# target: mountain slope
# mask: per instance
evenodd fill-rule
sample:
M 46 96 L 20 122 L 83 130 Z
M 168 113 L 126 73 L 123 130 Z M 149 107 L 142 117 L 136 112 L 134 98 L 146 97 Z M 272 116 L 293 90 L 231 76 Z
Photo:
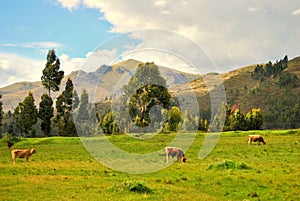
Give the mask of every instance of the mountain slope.
M 95 102 L 103 100 L 107 97 L 116 97 L 121 94 L 123 85 L 128 83 L 129 79 L 133 74 L 138 65 L 142 63 L 142 62 L 131 59 L 110 66 L 104 65 L 101 66 L 94 72 L 75 71 L 63 78 L 60 88 L 60 92 L 51 93 L 52 97 L 55 98 L 64 90 L 67 79 L 71 78 L 78 93 L 81 94 L 82 90 L 86 89 L 89 95 L 90 101 Z M 2 99 L 4 111 L 13 110 L 17 106 L 20 101 L 21 103 L 30 91 L 34 94 L 36 106 L 39 104 L 41 95 L 48 92 L 43 87 L 40 81 L 36 82 L 20 82 L 1 88 L 0 89 L 0 94 L 4 94 Z M 170 68 L 159 66 L 160 73 L 167 81 L 168 86 L 172 86 L 181 83 L 186 83 L 198 77 L 199 75 L 184 73 Z

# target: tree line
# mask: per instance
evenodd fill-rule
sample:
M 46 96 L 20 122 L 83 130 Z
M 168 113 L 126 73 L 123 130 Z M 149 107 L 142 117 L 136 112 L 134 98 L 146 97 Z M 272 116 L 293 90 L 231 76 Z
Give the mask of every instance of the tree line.
M 150 132 L 165 132 L 163 133 L 182 131 L 195 131 L 199 130 L 204 131 L 208 131 L 210 122 L 209 118 L 211 114 L 209 111 L 203 111 L 201 115 L 192 115 L 188 110 L 182 111 L 177 103 L 176 99 L 172 98 L 166 87 L 166 81 L 161 77 L 157 66 L 153 62 L 144 64 L 140 64 L 136 72 L 130 80 L 128 84 L 124 86 L 124 94 L 120 99 L 119 104 L 121 109 L 120 112 L 108 111 L 102 115 L 98 114 L 98 127 L 101 128 L 103 133 L 108 134 L 119 134 L 123 132 L 138 132 L 141 127 L 147 127 L 143 131 Z M 242 113 L 239 107 L 235 105 L 231 107 L 225 104 L 220 107 L 226 107 L 226 111 L 225 124 L 223 129 L 224 131 L 235 130 L 252 130 L 261 129 L 263 122 L 263 115 L 260 108 L 254 108 L 246 114 Z M 222 117 L 218 116 L 213 118 L 217 121 L 221 121 Z M 126 119 L 126 114 L 122 112 L 122 111 L 129 112 L 130 115 Z
M 14 137 L 18 136 L 23 137 L 37 137 L 37 131 L 40 131 L 44 137 L 55 135 L 64 136 L 77 136 L 77 132 L 74 121 L 74 111 L 78 111 L 82 113 L 82 115 L 77 115 L 76 118 L 85 118 L 85 114 L 81 111 L 88 107 L 88 93 L 84 89 L 79 99 L 79 97 L 76 90 L 74 90 L 74 86 L 72 81 L 69 77 L 66 82 L 64 91 L 56 98 L 56 103 L 54 108 L 54 102 L 51 97 L 51 92 L 59 91 L 62 80 L 64 76 L 64 71 L 60 70 L 60 60 L 56 55 L 54 49 L 48 51 L 46 64 L 41 78 L 42 84 L 47 91 L 47 93 L 42 94 L 38 109 L 35 103 L 33 93 L 30 91 L 23 101 L 19 103 L 13 112 L 9 111 L 5 114 L 2 110 L 2 103 L 0 100 L 0 126 L 2 126 L 2 133 L 7 133 L 8 137 Z M 2 122 L 5 120 L 4 125 Z

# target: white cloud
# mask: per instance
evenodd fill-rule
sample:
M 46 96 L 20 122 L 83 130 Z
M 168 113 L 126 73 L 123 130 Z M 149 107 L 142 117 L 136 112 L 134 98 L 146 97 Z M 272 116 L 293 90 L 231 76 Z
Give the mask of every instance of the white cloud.
M 16 82 L 23 81 L 39 81 L 45 64 L 44 63 L 43 61 L 36 60 L 18 55 L 16 54 L 4 53 L 0 52 L 0 81 L 1 79 L 0 87 Z
M 60 43 L 56 42 L 46 41 L 42 42 L 32 42 L 24 43 L 23 45 L 24 47 L 27 46 L 30 48 L 48 48 L 46 49 L 55 48 L 59 48 L 64 47 L 64 45 Z
M 296 10 L 295 10 L 291 13 L 293 16 L 297 16 L 300 15 L 300 8 Z
M 63 55 L 59 56 L 60 61 L 62 69 L 64 70 L 65 74 L 66 75 L 70 74 L 73 71 L 77 70 L 81 70 L 82 66 L 86 59 L 84 58 L 70 58 L 69 55 L 65 54 L 61 54 Z
M 88 52 L 86 55 L 86 60 L 83 65 L 81 69 L 85 71 L 90 72 L 94 71 L 102 65 L 111 65 L 115 63 L 118 59 L 118 53 L 116 49 L 110 49 L 112 50 L 106 49 L 100 49 L 93 52 Z
M 81 0 L 57 0 L 58 3 L 62 6 L 70 10 L 76 9 L 80 4 Z
M 293 44 L 300 44 L 300 39 L 296 33 L 300 33 L 300 28 L 295 20 L 291 20 L 291 10 L 300 5 L 300 3 L 281 1 L 280 0 L 259 2 L 225 0 L 221 2 L 208 0 L 188 0 L 172 2 L 165 0 L 111 0 L 107 1 L 89 0 L 83 0 L 75 6 L 82 5 L 91 8 L 96 8 L 102 13 L 104 18 L 112 24 L 111 32 L 122 33 L 139 29 L 162 29 L 174 31 L 194 41 L 206 51 L 220 68 L 220 71 L 225 71 L 230 66 L 238 66 L 251 64 L 257 62 L 263 62 L 270 59 L 278 59 L 287 54 L 291 57 L 299 55 L 300 51 L 298 47 Z M 140 35 L 140 39 L 151 41 L 154 36 Z M 296 16 L 300 11 L 296 9 L 292 14 Z M 175 40 L 170 43 L 176 43 Z

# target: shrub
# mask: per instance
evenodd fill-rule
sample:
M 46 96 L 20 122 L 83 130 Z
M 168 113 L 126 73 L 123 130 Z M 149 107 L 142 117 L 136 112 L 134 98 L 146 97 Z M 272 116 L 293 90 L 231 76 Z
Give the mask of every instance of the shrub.
M 248 167 L 244 162 L 239 163 L 239 162 L 229 160 L 225 160 L 225 161 L 215 164 L 210 164 L 207 168 L 207 170 L 222 170 L 226 169 L 233 170 L 241 170 L 250 169 L 249 165 Z
M 143 181 L 125 181 L 116 187 L 119 189 L 122 189 L 132 191 L 130 192 L 145 193 L 152 193 L 152 190 L 148 187 L 146 185 Z

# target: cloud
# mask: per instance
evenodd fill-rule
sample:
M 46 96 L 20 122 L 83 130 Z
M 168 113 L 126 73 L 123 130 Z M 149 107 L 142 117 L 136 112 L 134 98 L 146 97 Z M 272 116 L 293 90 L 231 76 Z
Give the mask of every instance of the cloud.
M 300 44 L 300 39 L 298 36 L 300 29 L 296 21 L 291 19 L 291 10 L 300 5 L 300 3 L 281 1 L 278 0 L 261 2 L 225 0 L 221 2 L 217 1 L 203 0 L 185 0 L 173 2 L 165 0 L 130 0 L 132 1 L 122 0 L 99 1 L 97 0 L 83 0 L 75 5 L 73 3 L 73 8 L 81 6 L 98 9 L 105 19 L 112 24 L 110 31 L 117 33 L 123 33 L 134 30 L 145 29 L 162 29 L 176 32 L 192 40 L 204 49 L 215 62 L 222 72 L 226 71 L 230 68 L 240 67 L 244 65 L 278 59 L 287 54 L 291 57 L 299 55 L 300 49 L 294 44 Z M 138 36 L 142 40 L 151 42 L 154 36 L 150 36 L 146 34 Z M 299 15 L 300 11 L 296 10 L 292 12 L 293 17 Z M 171 41 L 170 46 L 177 42 Z M 60 0 L 62 7 L 64 0 Z
M 39 81 L 45 64 L 41 61 L 25 57 L 15 54 L 6 53 L 0 52 L 0 81 L 1 79 L 0 87 L 2 87 L 15 82 L 24 81 Z
M 78 8 L 81 2 L 81 0 L 57 0 L 58 3 L 62 6 L 70 10 L 72 10 Z
M 297 16 L 300 15 L 300 8 L 296 10 L 295 10 L 291 13 L 293 16 Z

